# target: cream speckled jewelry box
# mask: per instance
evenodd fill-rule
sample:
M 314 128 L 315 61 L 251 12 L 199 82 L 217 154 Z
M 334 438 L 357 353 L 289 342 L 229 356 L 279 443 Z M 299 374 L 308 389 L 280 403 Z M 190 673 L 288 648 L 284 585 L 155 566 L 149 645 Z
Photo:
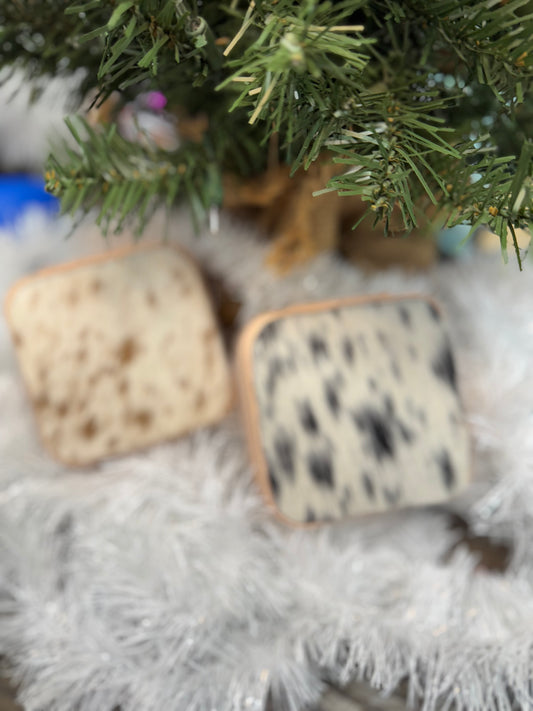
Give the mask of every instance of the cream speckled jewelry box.
M 39 432 L 45 446 L 60 460 L 70 465 L 83 465 L 159 442 L 220 420 L 232 405 L 231 377 L 218 327 L 198 267 L 186 253 L 172 245 L 124 249 L 49 269 L 22 280 L 11 290 L 6 301 L 6 312 L 23 378 L 34 407 Z

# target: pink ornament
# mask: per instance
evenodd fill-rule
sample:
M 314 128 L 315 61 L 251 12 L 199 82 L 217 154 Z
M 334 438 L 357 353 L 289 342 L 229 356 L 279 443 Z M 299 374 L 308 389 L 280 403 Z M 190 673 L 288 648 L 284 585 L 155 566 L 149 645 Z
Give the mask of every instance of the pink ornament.
M 157 91 L 147 93 L 145 99 L 145 106 L 153 111 L 162 111 L 165 107 L 167 103 L 167 99 L 161 92 Z

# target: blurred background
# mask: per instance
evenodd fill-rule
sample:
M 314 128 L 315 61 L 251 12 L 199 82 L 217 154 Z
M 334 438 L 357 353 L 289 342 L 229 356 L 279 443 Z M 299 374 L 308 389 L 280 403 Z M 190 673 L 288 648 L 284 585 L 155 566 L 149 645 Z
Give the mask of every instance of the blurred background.
M 0 73 L 0 230 L 12 232 L 19 219 L 29 211 L 54 213 L 57 209 L 57 200 L 45 192 L 43 175 L 44 164 L 54 138 L 66 135 L 63 119 L 68 110 L 69 91 L 76 78 L 50 79 L 39 86 L 29 84 L 20 71 L 14 71 L 6 81 L 6 72 Z

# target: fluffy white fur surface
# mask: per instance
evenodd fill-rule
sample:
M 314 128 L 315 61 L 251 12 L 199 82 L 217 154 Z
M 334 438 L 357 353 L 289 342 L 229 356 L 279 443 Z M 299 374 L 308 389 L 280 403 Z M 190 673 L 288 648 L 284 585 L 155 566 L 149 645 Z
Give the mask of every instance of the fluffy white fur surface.
M 70 471 L 50 460 L 40 448 L 4 324 L 0 324 L 0 652 L 8 656 L 21 683 L 20 698 L 27 711 L 188 711 L 263 710 L 269 688 L 275 709 L 297 710 L 319 699 L 324 678 L 341 682 L 360 676 L 387 694 L 407 676 L 410 698 L 428 711 L 444 706 L 473 711 L 532 709 L 533 647 L 533 553 L 529 544 L 533 530 L 533 285 L 530 271 L 519 275 L 514 264 L 505 267 L 498 256 L 440 265 L 427 275 L 415 278 L 392 272 L 371 278 L 329 256 L 320 257 L 308 268 L 280 280 L 263 268 L 265 246 L 243 228 L 224 220 L 219 234 L 193 237 L 185 219 L 178 216 L 170 225 L 170 237 L 188 245 L 206 265 L 224 277 L 243 299 L 242 321 L 263 309 L 324 297 L 382 291 L 431 293 L 444 305 L 450 317 L 460 379 L 474 444 L 476 478 L 468 494 L 452 504 L 478 531 L 513 543 L 513 560 L 505 575 L 477 570 L 475 556 L 458 547 L 450 560 L 443 557 L 455 541 L 445 508 L 412 511 L 310 531 L 290 531 L 274 521 L 259 498 L 251 478 L 238 415 L 231 416 L 219 426 L 143 453 L 106 463 L 90 471 Z M 105 248 L 90 226 L 66 242 L 63 222 L 26 222 L 15 235 L 0 236 L 0 289 L 3 293 L 17 277 L 44 265 Z

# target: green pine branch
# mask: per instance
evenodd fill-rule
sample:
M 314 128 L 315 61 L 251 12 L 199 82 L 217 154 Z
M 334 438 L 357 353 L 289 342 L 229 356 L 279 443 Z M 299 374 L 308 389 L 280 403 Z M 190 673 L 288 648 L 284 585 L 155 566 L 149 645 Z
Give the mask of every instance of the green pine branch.
M 403 22 L 415 23 L 424 29 L 426 48 L 421 57 L 421 66 L 430 63 L 435 67 L 441 66 L 447 55 L 455 63 L 452 72 L 462 72 L 470 81 L 475 78 L 479 83 L 489 85 L 502 102 L 520 100 L 519 94 L 525 90 L 525 84 L 530 85 L 533 60 L 531 53 L 531 31 L 533 24 L 533 9 L 530 0 L 512 0 L 505 2 L 498 0 L 476 0 L 464 3 L 448 0 L 441 2 L 429 2 L 414 0 L 399 4 L 393 0 L 385 0 L 379 3 L 388 15 L 397 17 L 401 13 Z
M 81 46 L 77 39 L 88 29 L 87 20 L 81 15 L 66 15 L 70 3 L 66 0 L 11 0 L 0 4 L 0 68 L 9 69 L 22 66 L 29 78 L 35 80 L 51 75 L 73 73 L 80 69 L 87 70 L 86 78 L 80 82 L 80 95 L 84 93 L 94 86 L 94 73 L 99 63 L 101 55 L 101 47 L 96 42 Z M 102 24 L 107 16 L 104 2 L 97 4 L 93 18 Z
M 29 76 L 34 77 L 85 70 L 88 78 L 82 84 L 83 90 L 96 87 L 104 98 L 114 90 L 124 91 L 160 74 L 168 76 L 178 65 L 189 64 L 185 71 L 191 82 L 200 83 L 210 71 L 220 68 L 222 54 L 207 20 L 183 0 L 84 0 L 73 4 L 64 0 L 15 0 L 0 5 L 0 66 L 23 65 Z M 207 9 L 205 15 L 222 29 L 226 29 L 227 13 Z
M 246 15 L 240 30 L 225 51 L 225 55 L 231 57 L 228 65 L 234 72 L 218 86 L 219 91 L 231 85 L 241 87 L 232 108 L 239 106 L 251 107 L 249 123 L 253 124 L 261 118 L 267 121 L 267 134 L 287 131 L 290 144 L 301 106 L 312 105 L 324 113 L 332 112 L 331 98 L 338 105 L 361 89 L 360 78 L 370 57 L 364 50 L 374 40 L 361 36 L 363 25 L 345 23 L 356 5 L 363 6 L 363 2 L 352 2 L 336 4 L 305 2 L 298 4 L 283 1 L 273 6 L 268 14 L 261 10 L 265 3 L 260 3 Z M 234 50 L 251 29 L 257 38 L 233 60 Z
M 105 22 L 101 23 L 102 3 L 94 0 L 87 0 L 67 9 L 66 14 L 72 17 L 83 13 L 87 26 L 92 28 L 76 38 L 81 46 L 98 40 L 102 47 L 101 58 L 96 74 L 96 80 L 103 96 L 107 96 L 114 90 L 124 90 L 154 77 L 160 72 L 164 73 L 183 62 L 190 62 L 196 77 L 206 76 L 209 68 L 216 68 L 220 66 L 221 53 L 214 43 L 214 39 L 206 21 L 181 0 L 122 0 L 108 5 L 108 15 Z
M 106 234 L 111 227 L 118 234 L 127 220 L 133 225 L 138 235 L 156 209 L 162 204 L 171 207 L 178 196 L 186 198 L 193 210 L 193 216 L 200 220 L 207 208 L 222 201 L 222 185 L 218 164 L 204 143 L 189 143 L 170 154 L 155 148 L 144 148 L 121 137 L 113 124 L 105 130 L 96 131 L 85 120 L 66 121 L 78 149 L 62 146 L 63 155 L 50 156 L 45 174 L 47 191 L 61 198 L 62 212 L 74 215 L 80 211 L 86 213 L 99 206 L 96 222 Z

